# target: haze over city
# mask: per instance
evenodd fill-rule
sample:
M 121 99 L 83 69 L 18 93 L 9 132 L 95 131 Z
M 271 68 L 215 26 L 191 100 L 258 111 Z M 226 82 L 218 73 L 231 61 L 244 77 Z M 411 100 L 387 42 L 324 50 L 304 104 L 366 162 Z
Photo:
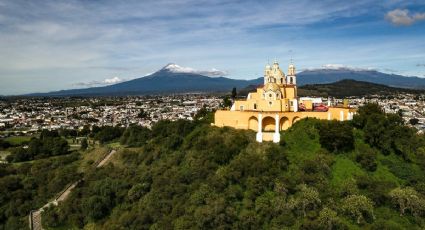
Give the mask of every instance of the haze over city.
M 217 71 L 228 77 L 238 79 L 252 79 L 262 76 L 261 69 L 268 62 L 276 58 L 282 63 L 289 63 L 292 57 L 299 69 L 346 66 L 355 68 L 374 69 L 384 72 L 410 76 L 425 77 L 425 5 L 423 1 L 331 1 L 316 1 L 308 0 L 284 1 L 128 1 L 124 4 L 113 1 L 38 1 L 0 0 L 0 95 L 7 95 L 106 85 L 140 77 L 156 71 L 171 62 L 201 71 Z

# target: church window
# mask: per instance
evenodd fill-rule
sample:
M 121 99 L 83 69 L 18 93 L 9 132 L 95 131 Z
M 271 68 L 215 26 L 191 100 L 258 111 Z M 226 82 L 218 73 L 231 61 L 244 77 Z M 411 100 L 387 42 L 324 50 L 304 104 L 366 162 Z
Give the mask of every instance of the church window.
M 269 94 L 269 97 L 272 98 L 272 94 Z
M 269 106 L 273 105 L 272 104 L 271 100 L 269 103 Z
M 258 109 L 257 108 L 257 104 L 255 102 L 254 104 L 254 110 Z
M 240 106 L 240 111 L 243 111 L 244 110 L 244 106 Z

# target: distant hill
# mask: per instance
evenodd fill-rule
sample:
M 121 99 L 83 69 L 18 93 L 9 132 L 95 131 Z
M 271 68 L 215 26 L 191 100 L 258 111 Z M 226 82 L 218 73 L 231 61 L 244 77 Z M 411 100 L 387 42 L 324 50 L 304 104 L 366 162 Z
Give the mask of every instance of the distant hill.
M 383 73 L 375 70 L 366 70 L 346 68 L 338 68 L 334 69 L 323 69 L 307 70 L 300 72 L 297 76 L 297 81 L 298 85 L 315 84 L 322 84 L 336 82 L 345 79 L 352 79 L 354 80 L 381 84 L 394 87 L 405 88 L 410 88 L 425 89 L 425 78 L 413 77 L 408 77 L 400 75 Z
M 195 92 L 204 92 L 208 93 L 215 92 L 228 92 L 234 87 L 241 89 L 245 88 L 250 85 L 255 86 L 263 83 L 263 77 L 251 80 L 240 80 L 223 77 L 210 77 L 205 75 L 204 72 L 195 72 L 188 68 L 181 67 L 175 64 L 169 64 L 158 71 L 150 75 L 132 80 L 108 86 L 66 90 L 44 93 L 36 93 L 25 96 L 102 96 L 106 95 L 111 96 L 161 94 Z M 308 70 L 298 73 L 297 78 L 298 87 L 309 84 L 325 84 L 335 82 L 346 79 L 350 79 L 367 82 L 402 88 L 408 88 L 425 89 L 425 79 L 417 77 L 407 77 L 399 75 L 387 74 L 372 70 L 362 70 L 342 68 L 336 69 L 324 69 Z
M 345 79 L 336 82 L 325 84 L 309 84 L 298 87 L 298 96 L 334 97 L 340 98 L 354 96 L 358 96 L 358 97 L 370 95 L 392 95 L 400 93 L 407 93 L 416 94 L 425 93 L 425 90 L 417 89 L 400 88 L 392 87 L 380 84 L 373 83 L 362 81 L 358 81 L 350 79 Z M 247 96 L 249 92 L 254 92 L 259 85 L 250 85 L 238 91 L 238 97 L 243 97 Z
M 298 94 L 300 96 L 316 96 L 329 97 L 327 96 L 343 98 L 342 97 L 356 96 L 379 95 L 392 95 L 400 93 L 409 93 L 416 94 L 425 92 L 425 90 L 413 89 L 400 88 L 392 87 L 384 85 L 361 81 L 347 79 L 336 82 L 327 84 L 310 84 L 299 87 Z

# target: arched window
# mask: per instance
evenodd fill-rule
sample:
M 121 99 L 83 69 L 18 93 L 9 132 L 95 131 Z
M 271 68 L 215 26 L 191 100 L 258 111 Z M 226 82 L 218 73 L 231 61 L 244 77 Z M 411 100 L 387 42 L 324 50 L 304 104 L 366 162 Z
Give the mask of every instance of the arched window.
M 254 110 L 258 109 L 257 108 L 257 104 L 255 102 L 254 104 Z

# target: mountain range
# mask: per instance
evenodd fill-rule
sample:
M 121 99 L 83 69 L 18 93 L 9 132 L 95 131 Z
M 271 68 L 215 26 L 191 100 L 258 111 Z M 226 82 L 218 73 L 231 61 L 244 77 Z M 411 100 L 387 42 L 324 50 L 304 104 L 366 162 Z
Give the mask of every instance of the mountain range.
M 223 72 L 216 70 L 207 72 L 205 71 L 194 71 L 193 69 L 181 67 L 175 64 L 169 64 L 158 71 L 150 75 L 119 83 L 107 86 L 65 90 L 43 93 L 32 93 L 25 96 L 114 96 L 137 95 L 197 92 L 228 92 L 234 87 L 241 89 L 251 85 L 259 85 L 263 83 L 262 77 L 250 80 L 233 79 L 220 76 Z M 299 86 L 310 84 L 323 84 L 335 82 L 345 79 L 349 79 L 405 88 L 425 89 L 425 79 L 417 77 L 407 77 L 399 75 L 382 73 L 374 70 L 367 70 L 344 68 L 334 68 L 332 69 L 313 69 L 303 71 L 297 74 L 297 82 Z

